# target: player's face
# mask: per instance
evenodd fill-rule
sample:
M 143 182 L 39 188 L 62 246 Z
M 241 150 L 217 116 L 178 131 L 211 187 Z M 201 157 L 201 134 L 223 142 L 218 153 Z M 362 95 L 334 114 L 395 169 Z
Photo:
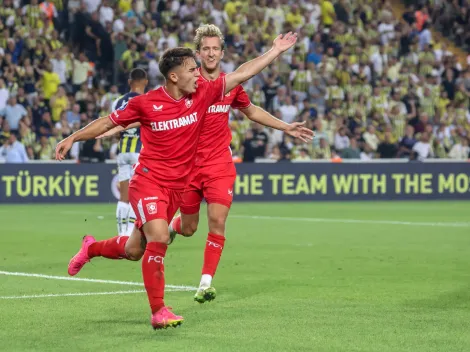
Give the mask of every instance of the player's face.
M 197 71 L 197 65 L 194 59 L 191 58 L 186 60 L 184 64 L 178 68 L 177 74 L 178 78 L 177 83 L 179 90 L 185 94 L 190 94 L 195 92 L 197 88 L 197 81 L 200 74 L 198 69 Z
M 219 37 L 203 37 L 201 43 L 201 48 L 197 53 L 202 65 L 203 69 L 210 72 L 216 70 L 219 66 L 220 62 L 223 57 L 224 53 L 221 46 L 221 41 Z

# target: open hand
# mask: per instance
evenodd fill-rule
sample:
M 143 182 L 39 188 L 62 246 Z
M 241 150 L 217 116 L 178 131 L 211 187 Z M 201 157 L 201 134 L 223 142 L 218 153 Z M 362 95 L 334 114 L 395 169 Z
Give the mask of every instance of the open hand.
M 68 138 L 66 138 L 57 144 L 55 152 L 55 158 L 60 161 L 64 160 L 68 152 L 71 148 L 73 144 L 74 143 L 72 139 Z
M 273 43 L 273 47 L 281 52 L 283 52 L 289 49 L 293 46 L 294 46 L 297 41 L 297 33 L 288 32 L 287 34 L 281 34 L 275 39 Z
M 305 127 L 304 126 L 306 122 L 305 121 L 303 122 L 294 122 L 288 125 L 288 127 L 283 131 L 287 134 L 293 137 L 298 138 L 304 142 L 308 142 L 312 140 L 313 140 L 314 132 L 311 130 Z

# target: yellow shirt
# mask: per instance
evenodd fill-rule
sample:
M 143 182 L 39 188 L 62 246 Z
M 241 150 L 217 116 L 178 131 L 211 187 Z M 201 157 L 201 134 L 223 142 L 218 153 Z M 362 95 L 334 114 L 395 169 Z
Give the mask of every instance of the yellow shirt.
M 132 5 L 132 1 L 130 0 L 119 0 L 119 5 L 118 3 L 119 8 L 123 13 L 127 13 L 131 9 Z
M 67 108 L 68 100 L 66 96 L 64 96 L 60 98 L 56 98 L 53 104 L 51 102 L 50 106 L 52 111 L 52 120 L 55 122 L 59 121 L 61 113 Z
M 300 14 L 288 13 L 286 17 L 286 22 L 290 23 L 294 28 L 297 28 L 303 24 L 303 16 Z
M 58 87 L 60 84 L 60 79 L 57 73 L 53 72 L 44 72 L 42 79 L 42 87 L 44 95 L 44 98 L 48 100 L 49 99 L 57 92 Z
M 329 1 L 328 0 L 324 0 L 321 4 L 321 12 L 322 20 L 324 25 L 332 25 L 334 21 L 334 16 L 335 12 L 333 4 Z

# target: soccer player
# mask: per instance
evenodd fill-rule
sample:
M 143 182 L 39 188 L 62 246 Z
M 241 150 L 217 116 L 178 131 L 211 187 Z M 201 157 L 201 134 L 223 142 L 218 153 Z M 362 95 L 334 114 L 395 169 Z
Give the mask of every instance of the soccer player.
M 62 161 L 74 142 L 92 139 L 110 130 L 116 125 L 127 126 L 134 122 L 140 122 L 142 143 L 145 147 L 141 151 L 134 175 L 129 183 L 129 200 L 137 216 L 136 227 L 130 237 L 120 237 L 98 242 L 91 236 L 84 236 L 82 243 L 82 247 L 69 263 L 69 274 L 76 275 L 92 257 L 101 256 L 117 259 L 121 258 L 138 259 L 133 251 L 136 247 L 140 253 L 141 234 L 145 237 L 146 245 L 142 261 L 142 269 L 143 279 L 151 310 L 151 324 L 156 329 L 179 326 L 183 321 L 183 317 L 174 314 L 164 303 L 164 263 L 169 237 L 168 224 L 181 204 L 182 195 L 194 162 L 199 136 L 207 109 L 237 86 L 260 72 L 282 53 L 292 47 L 297 42 L 297 35 L 290 33 L 276 37 L 271 49 L 263 55 L 244 64 L 232 73 L 214 80 L 198 84 L 199 73 L 193 52 L 187 48 L 176 48 L 168 50 L 161 57 L 159 67 L 166 80 L 165 85 L 157 89 L 131 99 L 121 110 L 116 110 L 108 116 L 99 118 L 60 142 L 56 148 L 56 159 Z
M 201 281 L 193 300 L 202 303 L 213 300 L 216 295 L 216 291 L 211 285 L 225 244 L 225 224 L 232 202 L 236 171 L 232 158 L 230 147 L 232 137 L 229 125 L 229 107 L 240 110 L 251 120 L 266 126 L 281 130 L 290 135 L 304 140 L 314 133 L 305 128 L 297 129 L 297 124 L 290 125 L 276 118 L 261 108 L 251 104 L 250 100 L 242 86 L 237 86 L 220 101 L 208 108 L 202 129 L 197 150 L 195 168 L 192 173 L 189 183 L 184 192 L 182 204 L 180 208 L 181 215 L 176 216 L 172 221 L 169 228 L 171 241 L 177 233 L 187 236 L 192 236 L 198 227 L 200 205 L 204 197 L 208 205 L 207 213 L 209 231 L 205 247 Z M 224 55 L 224 36 L 217 26 L 210 24 L 201 26 L 197 29 L 194 41 L 197 55 L 201 63 L 199 82 L 212 81 L 225 76 L 220 67 L 220 63 Z
M 120 132 L 119 153 L 117 157 L 118 172 L 118 176 L 120 188 L 120 198 L 117 204 L 116 213 L 117 227 L 119 236 L 130 236 L 133 231 L 136 218 L 135 214 L 129 203 L 128 194 L 129 181 L 133 173 L 133 165 L 137 164 L 139 155 L 142 145 L 140 138 L 140 128 L 136 127 Z M 131 71 L 128 82 L 130 88 L 130 92 L 119 98 L 112 104 L 112 111 L 124 108 L 132 98 L 145 93 L 145 89 L 148 84 L 147 73 L 142 69 L 136 68 Z

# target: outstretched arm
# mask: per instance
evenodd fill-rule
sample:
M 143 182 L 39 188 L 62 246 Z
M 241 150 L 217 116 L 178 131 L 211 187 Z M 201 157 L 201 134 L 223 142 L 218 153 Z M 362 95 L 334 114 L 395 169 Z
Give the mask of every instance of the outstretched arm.
M 260 72 L 284 52 L 293 46 L 297 40 L 297 34 L 290 32 L 284 35 L 280 35 L 274 40 L 272 48 L 264 54 L 243 64 L 235 71 L 225 76 L 225 94 L 229 92 L 238 85 L 248 80 Z
M 55 154 L 56 160 L 64 160 L 67 153 L 71 148 L 74 142 L 83 141 L 93 139 L 98 136 L 110 130 L 116 126 L 109 117 L 102 117 L 98 119 L 93 121 L 86 126 L 63 140 L 57 145 Z
M 254 105 L 250 105 L 249 107 L 240 110 L 251 120 L 255 122 L 259 123 L 265 126 L 280 130 L 287 134 L 300 139 L 305 142 L 313 139 L 314 132 L 305 127 L 304 126 L 305 122 L 300 123 L 296 122 L 289 124 L 273 116 L 263 109 Z
M 119 125 L 104 133 L 96 137 L 96 139 L 99 139 L 112 136 L 125 130 L 140 127 L 140 122 L 136 122 L 124 127 Z

